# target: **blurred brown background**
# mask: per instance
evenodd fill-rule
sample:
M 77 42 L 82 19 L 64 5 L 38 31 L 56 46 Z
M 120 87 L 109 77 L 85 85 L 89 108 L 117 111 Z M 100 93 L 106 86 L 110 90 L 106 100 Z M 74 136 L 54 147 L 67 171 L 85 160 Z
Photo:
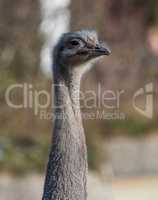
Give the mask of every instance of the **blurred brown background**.
M 120 103 L 119 112 L 124 113 L 125 119 L 84 119 L 84 125 L 87 138 L 89 165 L 90 169 L 101 173 L 105 173 L 106 177 L 112 176 L 117 177 L 154 176 L 158 176 L 158 125 L 157 121 L 158 113 L 157 99 L 158 89 L 157 83 L 158 75 L 158 2 L 155 0 L 108 0 L 72 0 L 68 8 L 70 13 L 70 30 L 89 29 L 96 29 L 101 40 L 107 42 L 113 52 L 110 57 L 103 59 L 83 78 L 82 85 L 82 91 L 89 89 L 96 91 L 98 82 L 102 85 L 102 90 L 125 91 Z M 40 26 L 42 19 L 40 6 L 40 2 L 36 0 L 16 0 L 12 1 L 6 0 L 1 0 L 0 3 L 0 170 L 1 174 L 5 174 L 24 175 L 32 173 L 43 173 L 46 165 L 48 150 L 50 143 L 52 131 L 52 119 L 42 119 L 34 114 L 33 108 L 14 109 L 9 107 L 6 102 L 5 97 L 6 90 L 12 84 L 21 83 L 27 83 L 32 84 L 35 89 L 39 91 L 44 89 L 51 94 L 51 88 L 52 80 L 43 74 L 40 67 L 40 55 L 44 42 L 44 38 L 40 31 Z M 134 93 L 148 83 L 152 83 L 154 87 L 154 114 L 151 120 L 143 116 L 132 107 L 132 97 Z M 21 102 L 23 98 L 18 89 L 15 91 L 16 101 Z M 144 97 L 139 100 L 139 104 L 144 105 Z M 114 110 L 106 110 L 106 112 L 114 113 Z M 51 106 L 45 110 L 51 112 Z M 88 111 L 84 107 L 83 112 Z

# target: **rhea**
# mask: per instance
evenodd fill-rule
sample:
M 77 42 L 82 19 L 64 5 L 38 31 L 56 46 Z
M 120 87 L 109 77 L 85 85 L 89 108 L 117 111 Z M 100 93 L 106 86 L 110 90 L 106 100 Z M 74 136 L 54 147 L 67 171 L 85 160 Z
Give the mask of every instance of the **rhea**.
M 97 35 L 95 31 L 88 31 L 84 30 L 82 31 L 72 32 L 63 34 L 60 39 L 54 50 L 53 58 L 54 62 L 52 66 L 54 78 L 54 92 L 55 116 L 52 144 L 50 152 L 46 175 L 43 196 L 42 200 L 87 200 L 87 191 L 86 187 L 88 166 L 87 161 L 87 150 L 85 136 L 82 121 L 80 107 L 80 102 L 79 98 L 80 94 L 80 83 L 82 76 L 90 67 L 93 61 L 97 58 L 101 56 L 110 54 L 110 50 L 99 43 Z

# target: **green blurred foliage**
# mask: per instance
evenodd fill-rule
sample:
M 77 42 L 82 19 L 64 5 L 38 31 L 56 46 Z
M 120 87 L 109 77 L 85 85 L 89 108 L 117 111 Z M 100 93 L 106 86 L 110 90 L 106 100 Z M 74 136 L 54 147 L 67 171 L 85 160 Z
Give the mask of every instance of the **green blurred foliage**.
M 25 174 L 31 171 L 34 172 L 42 172 L 45 166 L 46 160 L 47 162 L 48 148 L 48 142 L 46 142 L 46 138 L 43 139 L 43 138 L 34 140 L 26 138 L 24 138 L 21 140 L 17 141 L 17 138 L 12 139 L 14 138 L 8 139 L 10 138 L 1 137 L 0 146 L 1 144 L 1 152 L 0 167 L 1 171 L 8 171 L 13 173 L 19 175 Z
M 149 22 L 149 25 L 158 24 L 158 1 L 156 0 L 134 0 L 134 6 L 137 7 L 144 8 L 145 12 L 145 18 L 148 24 Z

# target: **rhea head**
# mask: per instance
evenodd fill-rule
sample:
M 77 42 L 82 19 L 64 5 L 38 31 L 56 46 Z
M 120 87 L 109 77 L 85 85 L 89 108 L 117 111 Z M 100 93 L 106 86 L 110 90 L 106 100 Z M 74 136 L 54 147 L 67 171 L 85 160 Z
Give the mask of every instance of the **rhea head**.
M 90 31 L 85 30 L 81 31 L 73 32 L 63 34 L 55 48 L 54 55 L 54 64 L 56 67 L 60 67 L 62 71 L 67 71 L 68 69 L 81 68 L 86 68 L 86 64 L 92 61 L 101 56 L 108 55 L 110 55 L 111 52 L 110 52 L 109 48 L 102 44 L 98 41 L 98 37 L 95 31 Z

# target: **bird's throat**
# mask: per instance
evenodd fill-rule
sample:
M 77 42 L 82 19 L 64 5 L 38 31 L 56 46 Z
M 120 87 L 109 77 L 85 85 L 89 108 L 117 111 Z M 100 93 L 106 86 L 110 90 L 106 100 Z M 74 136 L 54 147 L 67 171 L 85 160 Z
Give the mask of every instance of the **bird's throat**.
M 63 115 L 63 117 L 71 114 L 74 119 L 81 125 L 82 125 L 82 122 L 80 108 L 80 87 L 81 75 L 78 71 L 74 69 L 73 71 L 68 72 L 65 74 L 59 74 L 59 72 L 57 76 L 54 75 L 54 86 L 55 97 L 54 101 L 56 113 L 57 116 L 59 112 L 60 115 Z M 57 80 L 55 77 L 58 77 Z

